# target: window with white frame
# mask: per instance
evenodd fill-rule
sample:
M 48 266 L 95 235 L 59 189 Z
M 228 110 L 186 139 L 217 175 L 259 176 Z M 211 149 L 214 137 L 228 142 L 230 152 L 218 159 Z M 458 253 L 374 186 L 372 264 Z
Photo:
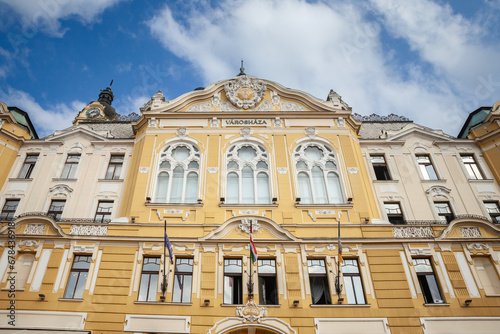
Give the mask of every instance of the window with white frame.
M 422 292 L 426 304 L 440 303 L 444 303 L 440 287 L 433 269 L 431 262 L 429 258 L 413 258 L 413 263 Z
M 200 151 L 195 145 L 183 142 L 169 145 L 163 149 L 160 155 L 154 202 L 161 203 L 196 203 L 198 195 L 198 186 L 200 162 Z
M 297 146 L 294 152 L 295 165 L 296 167 L 300 201 L 301 204 L 330 204 L 343 203 L 344 199 L 339 174 L 337 159 L 334 150 L 328 146 L 321 143 L 308 143 Z
M 484 202 L 484 204 L 491 218 L 494 223 L 500 223 L 500 207 L 498 202 Z
M 469 179 L 484 179 L 484 176 L 479 167 L 475 159 L 473 154 L 461 154 L 461 159 L 468 174 Z
M 18 178 L 26 179 L 30 178 L 35 166 L 38 159 L 38 154 L 34 155 L 27 155 L 24 163 L 19 174 Z
M 77 169 L 81 158 L 81 154 L 68 154 L 61 177 L 63 179 L 70 179 L 75 178 Z
M 345 292 L 347 297 L 348 304 L 366 304 L 365 300 L 364 293 L 361 276 L 357 259 L 344 259 L 342 266 L 342 274 L 344 277 Z
M 264 146 L 249 142 L 235 144 L 229 148 L 227 154 L 227 172 L 226 195 L 226 203 L 231 204 L 271 204 L 269 165 L 269 157 L 267 151 Z
M 430 156 L 427 154 L 416 155 L 417 162 L 422 176 L 424 180 L 436 180 L 438 179 L 437 174 L 431 160 Z

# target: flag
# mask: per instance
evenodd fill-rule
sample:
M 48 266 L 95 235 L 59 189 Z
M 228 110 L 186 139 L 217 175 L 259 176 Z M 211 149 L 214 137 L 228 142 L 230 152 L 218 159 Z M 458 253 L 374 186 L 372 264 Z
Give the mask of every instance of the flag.
M 342 244 L 340 240 L 340 239 L 339 237 L 338 246 L 338 261 L 339 263 L 343 263 L 342 250 Z
M 174 264 L 173 259 L 173 249 L 167 234 L 166 229 L 166 222 L 165 220 L 164 231 L 165 235 L 164 242 L 164 247 L 169 249 L 169 255 L 171 264 Z
M 257 251 L 254 244 L 253 239 L 252 230 L 252 226 L 250 223 L 250 253 L 252 262 L 255 263 L 257 260 L 258 256 Z

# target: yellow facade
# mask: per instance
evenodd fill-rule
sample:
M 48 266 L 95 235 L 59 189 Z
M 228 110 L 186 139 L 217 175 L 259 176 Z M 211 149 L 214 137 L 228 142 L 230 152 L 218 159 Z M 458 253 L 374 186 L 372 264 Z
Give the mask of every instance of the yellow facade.
M 135 142 L 117 219 L 107 223 L 78 222 L 64 219 L 58 221 L 33 212 L 2 223 L 3 254 L 0 263 L 5 290 L 0 296 L 0 328 L 9 330 L 9 308 L 14 299 L 17 329 L 65 330 L 77 333 L 265 333 L 296 334 L 347 333 L 443 333 L 451 328 L 453 333 L 469 333 L 479 327 L 486 333 L 494 333 L 500 323 L 500 284 L 498 280 L 500 241 L 500 227 L 480 217 L 458 217 L 449 224 L 426 222 L 413 225 L 376 224 L 380 219 L 369 171 L 361 153 L 358 122 L 352 117 L 350 109 L 333 90 L 325 101 L 272 82 L 243 75 L 167 101 L 158 93 L 143 107 L 140 119 L 133 123 Z M 24 254 L 32 254 L 33 259 L 24 288 L 15 290 L 15 299 L 8 296 L 9 240 L 14 240 L 17 260 Z M 419 260 L 425 261 L 437 285 L 428 289 L 441 294 L 439 298 L 423 289 Z M 274 272 L 267 272 L 250 259 L 250 223 L 259 260 L 273 262 Z M 172 245 L 174 265 L 164 256 L 164 221 Z M 79 276 L 85 272 L 85 285 L 68 294 L 73 275 Z M 182 277 L 179 260 L 191 261 L 191 271 Z M 78 256 L 89 262 L 82 272 L 74 268 Z M 248 297 L 251 268 L 255 303 Z M 176 286 L 190 286 L 185 279 L 191 279 L 190 289 L 179 296 Z M 161 282 L 165 267 L 167 284 L 163 299 Z M 241 272 L 232 272 L 230 263 L 241 263 Z M 343 263 L 339 264 L 339 225 Z M 335 292 L 337 276 L 342 286 L 340 293 Z M 264 291 L 263 287 L 273 287 L 276 292 Z M 148 272 L 147 262 L 157 271 Z

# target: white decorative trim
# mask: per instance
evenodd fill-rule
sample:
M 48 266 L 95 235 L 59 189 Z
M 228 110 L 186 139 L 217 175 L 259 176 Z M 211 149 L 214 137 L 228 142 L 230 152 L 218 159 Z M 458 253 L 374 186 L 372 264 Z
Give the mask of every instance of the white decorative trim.
M 183 209 L 164 209 L 164 213 L 167 214 L 181 214 L 183 213 Z
M 432 230 L 432 228 L 428 227 L 418 227 L 412 226 L 410 227 L 393 227 L 393 231 L 395 239 L 396 238 L 429 238 L 434 237 Z
M 152 118 L 150 119 L 149 119 L 148 123 L 148 127 L 151 128 L 156 128 L 158 124 L 158 120 L 156 118 Z
M 250 223 L 252 223 L 252 229 L 253 233 L 257 232 L 260 228 L 261 226 L 257 219 L 249 218 L 246 218 L 242 219 L 240 224 L 239 225 L 240 230 L 248 234 L 250 233 Z
M 260 319 L 267 316 L 267 311 L 266 307 L 257 305 L 254 300 L 251 299 L 244 305 L 236 308 L 236 316 L 244 318 L 243 323 L 247 321 L 252 322 L 258 321 L 260 324 Z
M 279 174 L 286 174 L 288 172 L 288 168 L 286 167 L 278 167 L 277 170 Z
M 241 135 L 246 139 L 248 139 L 250 137 L 251 133 L 251 128 L 249 127 L 243 127 L 241 130 Z
M 179 127 L 176 132 L 176 135 L 180 138 L 185 138 L 187 133 L 187 129 L 184 127 Z
M 347 323 L 351 325 L 346 327 L 356 328 L 358 333 L 391 334 L 387 318 L 314 318 L 315 334 L 333 333 L 325 327 L 328 322 L 331 326 L 338 327 L 342 323 Z M 342 334 L 345 326 L 347 325 L 343 325 Z M 341 333 L 339 330 L 335 333 Z M 374 325 L 379 324 L 379 327 Z M 325 325 L 322 325 L 323 322 Z
M 68 197 L 73 191 L 73 189 L 67 185 L 65 184 L 57 184 L 49 189 L 50 193 L 54 194 L 51 196 L 59 198 Z
M 239 214 L 241 215 L 245 214 L 250 215 L 256 215 L 260 212 L 259 211 L 258 209 L 250 209 L 246 210 L 239 210 Z
M 232 104 L 239 108 L 248 109 L 253 108 L 261 101 L 264 96 L 267 87 L 265 83 L 259 80 L 254 79 L 246 75 L 241 76 L 237 77 L 233 80 L 229 81 L 224 85 L 224 89 L 226 93 L 226 97 L 229 99 Z
M 454 252 L 461 273 L 469 293 L 471 297 L 480 297 L 480 294 L 473 277 L 468 263 L 463 252 Z
M 139 167 L 139 172 L 142 174 L 144 174 L 148 172 L 149 171 L 149 167 Z
M 281 110 L 284 111 L 307 111 L 303 106 L 299 104 L 294 102 L 282 101 L 281 104 Z
M 305 129 L 305 133 L 310 139 L 314 139 L 316 135 L 316 128 L 314 127 L 308 127 Z
M 189 112 L 210 112 L 211 110 L 211 103 L 209 102 L 205 102 L 203 103 L 199 103 L 194 105 L 190 107 L 185 111 Z
M 221 92 L 217 92 L 219 93 L 214 94 L 211 99 L 211 102 L 212 104 L 215 108 L 219 106 L 221 99 Z
M 345 128 L 345 119 L 343 117 L 339 117 L 339 118 L 335 120 L 335 121 L 337 125 L 337 127 L 341 128 Z
M 241 110 L 237 108 L 230 103 L 231 102 L 226 101 L 222 101 L 220 109 L 223 112 L 230 112 L 235 111 L 239 111 Z
M 278 106 L 280 102 L 280 98 L 277 92 L 273 91 L 270 91 L 271 100 L 274 105 L 277 106 Z
M 108 226 L 94 225 L 72 225 L 71 228 L 70 235 L 76 235 L 95 236 L 106 236 L 107 232 Z
M 327 215 L 335 215 L 335 210 L 315 210 L 315 212 L 318 216 L 318 214 Z
M 460 227 L 460 229 L 461 233 L 464 238 L 482 238 L 483 236 L 479 228 L 477 227 Z
M 180 316 L 158 315 L 144 315 L 132 314 L 134 315 L 126 314 L 124 331 L 129 332 L 136 332 L 134 333 L 143 332 L 168 333 L 190 333 L 189 325 L 191 322 L 191 316 Z
M 93 253 L 94 249 L 94 246 L 92 245 L 77 245 L 73 247 L 73 253 Z M 69 255 L 71 255 L 70 253 Z
M 36 248 L 39 246 L 40 242 L 41 241 L 33 240 L 23 240 L 19 244 L 18 243 L 19 247 L 23 247 Z
M 210 174 L 214 174 L 218 172 L 218 167 L 208 167 L 207 169 Z
M 12 330 L 15 332 L 25 332 L 21 329 L 45 329 L 51 332 L 54 330 L 83 330 L 88 313 L 66 312 L 38 311 L 25 311 L 16 309 L 17 320 L 15 328 L 19 328 L 19 330 Z M 2 328 L 11 328 L 9 327 L 3 327 L 7 325 L 9 311 L 0 311 L 0 319 L 1 317 L 0 326 Z M 39 320 L 43 318 L 43 322 Z
M 348 167 L 347 169 L 350 174 L 357 174 L 358 172 L 358 168 L 356 167 Z
M 213 117 L 210 121 L 210 128 L 218 128 L 220 123 L 220 119 L 219 121 L 216 117 Z
M 283 120 L 278 117 L 276 117 L 273 121 L 274 127 L 277 128 L 282 128 L 283 126 Z
M 43 233 L 45 228 L 45 224 L 38 224 L 28 223 L 25 228 L 24 234 L 38 235 L 42 235 Z

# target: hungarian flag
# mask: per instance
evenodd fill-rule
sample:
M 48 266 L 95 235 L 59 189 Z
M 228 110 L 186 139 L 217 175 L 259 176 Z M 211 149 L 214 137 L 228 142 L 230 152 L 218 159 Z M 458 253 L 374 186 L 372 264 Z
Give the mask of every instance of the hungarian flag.
M 257 251 L 254 244 L 253 239 L 252 230 L 252 226 L 250 223 L 250 253 L 252 261 L 254 264 L 257 260 L 258 256 Z

